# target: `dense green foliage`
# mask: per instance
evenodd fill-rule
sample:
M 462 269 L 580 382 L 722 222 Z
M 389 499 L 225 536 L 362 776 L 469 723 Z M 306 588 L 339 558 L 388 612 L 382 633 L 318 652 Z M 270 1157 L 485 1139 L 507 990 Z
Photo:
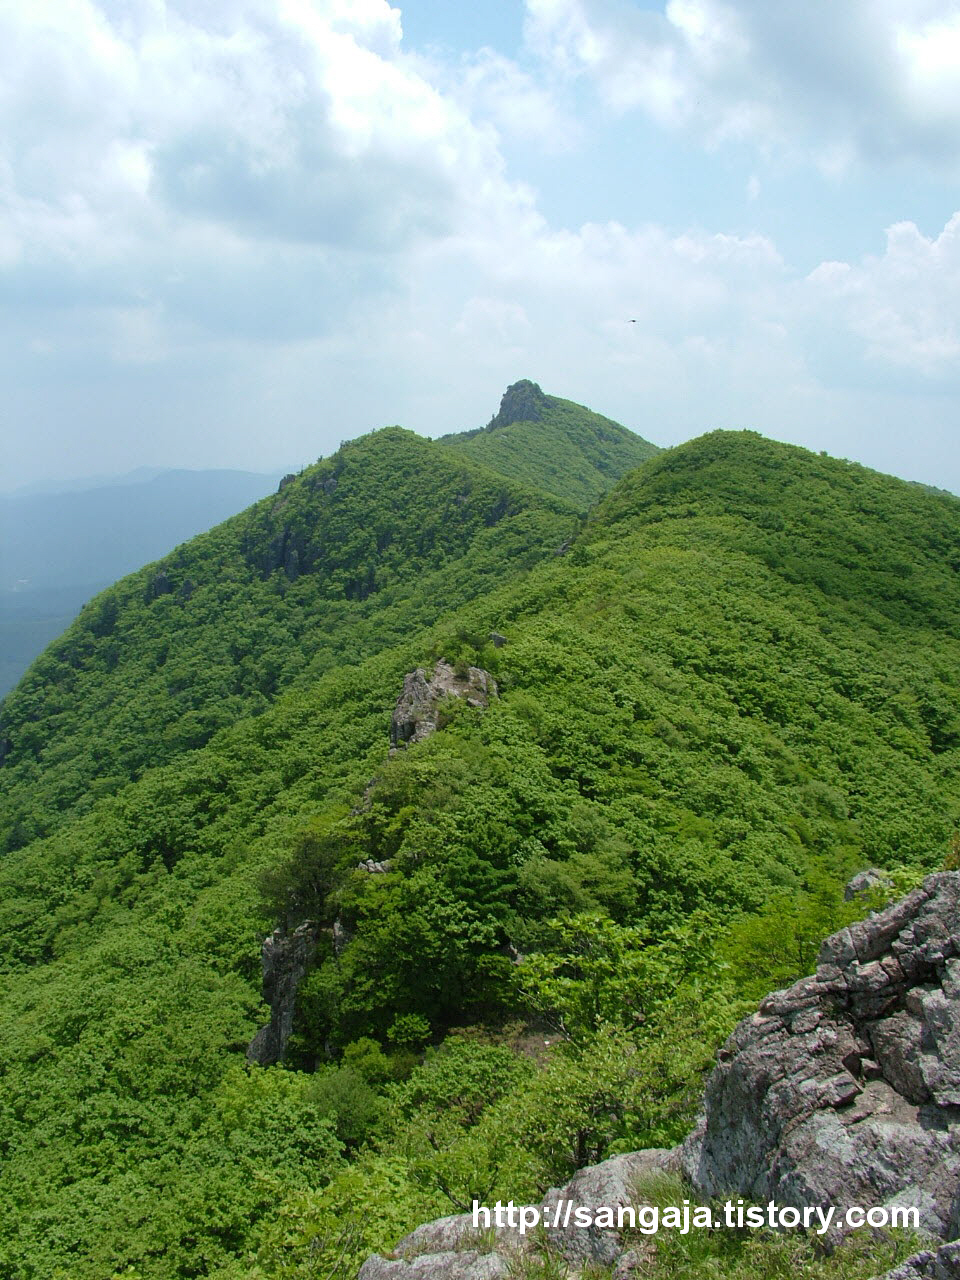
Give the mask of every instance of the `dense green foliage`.
M 550 496 L 534 494 L 397 427 L 352 442 L 267 499 L 99 595 L 4 701 L 0 722 L 5 784 L 0 813 L 0 848 L 24 844 L 152 766 L 203 745 L 217 729 L 263 710 L 288 684 L 308 682 L 341 663 L 354 663 L 549 555 L 577 526 L 572 510 Z
M 717 1042 L 760 993 L 806 972 L 819 937 L 863 911 L 839 893 L 846 876 L 871 862 L 896 869 L 901 883 L 942 862 L 959 822 L 960 503 L 881 476 L 745 434 L 715 434 L 652 459 L 613 490 L 563 556 L 551 554 L 579 525 L 573 510 L 399 430 L 387 430 L 345 448 L 272 499 L 169 557 L 160 595 L 154 566 L 101 598 L 20 686 L 4 713 L 13 751 L 4 764 L 21 829 L 0 865 L 2 937 L 0 1271 L 17 1279 L 350 1276 L 361 1259 L 419 1221 L 481 1197 L 526 1198 L 604 1155 L 681 1136 Z M 302 985 L 288 1067 L 247 1068 L 242 1053 L 265 1013 L 259 999 L 259 941 L 268 930 L 312 919 L 321 927 L 317 962 Z M 500 689 L 487 711 L 448 703 L 438 733 L 388 756 L 390 712 L 406 671 L 440 657 L 489 669 Z M 745 1244 L 736 1257 L 665 1262 L 697 1274 L 763 1275 Z M 19 848 L 28 819 L 50 833 Z
M 585 510 L 611 489 L 620 478 L 660 451 L 657 447 L 615 422 L 570 401 L 545 395 L 533 384 L 526 384 L 534 389 L 534 412 L 542 415 L 535 420 L 525 419 L 503 422 L 503 411 L 484 429 L 444 437 L 441 442 L 501 473 L 560 497 Z

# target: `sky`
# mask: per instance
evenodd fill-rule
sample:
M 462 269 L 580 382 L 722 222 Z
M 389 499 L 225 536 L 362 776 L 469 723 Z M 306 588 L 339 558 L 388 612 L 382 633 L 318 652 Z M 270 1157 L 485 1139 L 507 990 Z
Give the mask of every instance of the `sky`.
M 427 0 L 0 0 L 0 489 L 50 484 L 142 466 L 300 468 L 358 434 L 395 422 L 429 436 L 484 425 L 509 382 L 532 377 L 546 392 L 580 402 L 667 446 L 716 428 L 746 428 L 960 492 L 960 0 L 479 0 L 471 6 Z

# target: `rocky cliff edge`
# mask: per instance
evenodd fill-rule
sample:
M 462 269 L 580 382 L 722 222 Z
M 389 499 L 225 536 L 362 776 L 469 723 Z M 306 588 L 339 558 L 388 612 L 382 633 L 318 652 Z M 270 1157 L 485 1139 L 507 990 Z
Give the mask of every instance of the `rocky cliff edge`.
M 701 1114 L 693 1132 L 677 1150 L 637 1152 L 580 1171 L 567 1186 L 548 1194 L 546 1204 L 560 1196 L 587 1207 L 632 1203 L 636 1184 L 651 1173 L 683 1168 L 694 1198 L 738 1196 L 785 1206 L 916 1206 L 932 1246 L 889 1273 L 885 1280 L 960 1280 L 960 1243 L 948 1243 L 960 1237 L 960 872 L 928 876 L 922 887 L 881 912 L 826 939 L 814 975 L 770 996 L 730 1035 L 706 1084 Z M 467 1214 L 424 1225 L 401 1241 L 391 1258 L 371 1257 L 361 1270 L 360 1280 L 489 1280 L 515 1273 L 517 1255 L 530 1245 L 506 1229 L 480 1247 L 470 1238 L 471 1218 Z M 628 1275 L 640 1262 L 614 1231 L 569 1229 L 548 1234 L 548 1243 L 570 1276 L 581 1274 L 586 1263 L 615 1265 L 614 1275 Z

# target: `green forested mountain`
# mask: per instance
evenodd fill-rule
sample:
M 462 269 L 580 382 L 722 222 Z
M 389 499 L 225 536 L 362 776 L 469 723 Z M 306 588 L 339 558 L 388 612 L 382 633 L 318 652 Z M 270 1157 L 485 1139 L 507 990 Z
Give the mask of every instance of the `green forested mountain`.
M 684 1130 L 713 1047 L 748 1001 L 806 971 L 822 933 L 865 908 L 841 903 L 843 880 L 866 864 L 889 867 L 897 885 L 955 855 L 960 814 L 960 503 L 890 478 L 745 433 L 716 433 L 656 456 L 625 476 L 582 523 L 572 507 L 441 445 L 390 428 L 345 447 L 285 490 L 102 596 L 32 671 L 5 707 L 11 835 L 0 869 L 4 981 L 0 1020 L 1 1273 L 19 1278 L 352 1276 L 361 1257 L 421 1220 L 484 1197 L 525 1198 L 606 1153 L 675 1140 Z M 319 931 L 315 963 L 302 985 L 286 1065 L 246 1067 L 243 1050 L 267 1014 L 259 996 L 261 938 L 309 919 Z M 390 714 L 407 672 L 441 659 L 491 672 L 500 692 L 485 711 L 450 700 L 428 739 L 389 753 Z M 48 834 L 24 844 L 30 822 Z
M 273 490 L 283 475 L 221 470 L 145 470 L 120 477 L 92 481 L 67 491 L 0 494 L 0 696 L 5 695 L 21 678 L 32 661 L 67 627 L 83 605 L 110 583 Z
M 218 728 L 260 711 L 289 683 L 310 681 L 338 664 L 352 664 L 552 553 L 578 526 L 573 508 L 549 495 L 536 493 L 397 427 L 348 443 L 330 458 L 307 469 L 280 491 L 97 596 L 4 701 L 0 722 L 5 781 L 0 823 L 9 848 L 46 832 L 144 770 L 205 743 Z
M 619 424 L 573 402 L 544 394 L 537 384 L 524 379 L 508 388 L 502 399 L 500 409 L 485 428 L 441 438 L 441 442 L 511 478 L 515 478 L 571 502 L 585 511 L 627 472 L 658 452 L 657 447 Z

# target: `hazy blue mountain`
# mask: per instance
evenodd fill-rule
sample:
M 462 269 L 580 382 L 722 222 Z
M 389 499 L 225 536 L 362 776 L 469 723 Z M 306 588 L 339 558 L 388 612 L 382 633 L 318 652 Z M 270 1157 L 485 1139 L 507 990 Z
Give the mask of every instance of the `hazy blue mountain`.
M 264 474 L 230 470 L 155 470 L 146 468 L 109 481 L 78 482 L 75 489 L 58 492 L 26 492 L 0 496 L 0 695 L 14 686 L 34 658 L 63 631 L 84 603 L 107 585 L 275 490 L 281 474 Z

